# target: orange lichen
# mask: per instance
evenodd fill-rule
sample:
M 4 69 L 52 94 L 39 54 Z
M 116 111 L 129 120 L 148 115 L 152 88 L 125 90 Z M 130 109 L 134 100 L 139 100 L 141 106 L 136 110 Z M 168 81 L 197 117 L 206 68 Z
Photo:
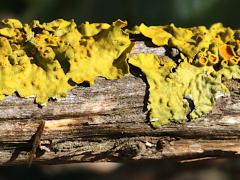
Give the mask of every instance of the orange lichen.
M 219 47 L 219 55 L 225 60 L 231 60 L 229 59 L 233 56 L 235 56 L 235 54 L 232 47 L 230 45 L 224 44 L 223 45 Z
M 198 63 L 200 66 L 204 66 L 208 64 L 208 58 L 204 57 L 200 57 L 198 61 Z
M 208 63 L 211 65 L 216 65 L 218 63 L 219 59 L 217 55 L 213 54 L 209 54 L 208 57 Z
M 237 65 L 239 61 L 239 57 L 238 56 L 235 56 L 231 57 L 229 61 L 229 65 Z
M 221 61 L 221 66 L 223 67 L 227 67 L 228 66 L 228 62 L 230 61 L 224 60 Z

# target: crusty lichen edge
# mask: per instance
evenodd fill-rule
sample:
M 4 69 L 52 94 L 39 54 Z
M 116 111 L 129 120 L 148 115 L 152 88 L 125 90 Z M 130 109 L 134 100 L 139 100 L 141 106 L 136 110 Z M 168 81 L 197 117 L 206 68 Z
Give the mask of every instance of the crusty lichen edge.
M 240 79 L 239 63 L 240 47 L 240 31 L 224 27 L 219 23 L 212 26 L 208 29 L 203 26 L 188 28 L 180 28 L 176 27 L 172 24 L 164 26 L 147 26 L 143 24 L 137 26 L 132 30 L 123 29 L 128 24 L 124 21 L 118 20 L 111 24 L 103 23 L 83 23 L 78 26 L 73 20 L 69 21 L 58 19 L 48 23 L 41 23 L 36 20 L 29 24 L 22 24 L 18 19 L 4 19 L 0 23 L 0 100 L 16 91 L 22 97 L 35 97 L 37 103 L 45 106 L 49 98 L 58 98 L 66 96 L 68 91 L 72 90 L 78 83 L 87 82 L 92 85 L 96 77 L 100 76 L 110 79 L 118 79 L 129 73 L 129 67 L 128 63 L 140 68 L 146 75 L 150 88 L 148 108 L 150 112 L 150 120 L 154 128 L 172 122 L 185 122 L 189 118 L 194 119 L 211 111 L 216 98 L 222 95 L 228 95 L 230 91 L 222 84 L 222 77 Z M 169 46 L 178 48 L 181 52 L 177 60 L 173 60 L 165 57 L 158 57 L 153 54 L 138 54 L 128 59 L 128 55 L 135 44 L 129 40 L 129 33 L 141 34 L 151 39 L 154 44 L 158 46 Z M 190 102 L 194 105 L 190 107 Z

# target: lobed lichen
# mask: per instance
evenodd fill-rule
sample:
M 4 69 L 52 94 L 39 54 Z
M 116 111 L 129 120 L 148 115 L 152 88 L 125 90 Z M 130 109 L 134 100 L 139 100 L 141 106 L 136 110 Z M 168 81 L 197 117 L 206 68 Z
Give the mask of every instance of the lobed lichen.
M 150 90 L 148 109 L 150 112 L 150 121 L 155 128 L 168 123 L 171 121 L 176 122 L 184 122 L 188 119 L 195 119 L 211 111 L 216 98 L 220 96 L 229 94 L 229 92 L 222 82 L 224 77 L 227 79 L 240 79 L 239 59 L 240 45 L 239 31 L 224 27 L 219 23 L 213 25 L 208 29 L 203 26 L 188 28 L 179 28 L 172 24 L 164 26 L 152 26 L 148 27 L 142 24 L 134 30 L 134 33 L 140 33 L 152 40 L 153 44 L 160 46 L 168 46 L 178 48 L 181 52 L 178 60 L 174 61 L 168 58 L 157 57 L 152 54 L 140 54 L 130 58 L 129 63 L 140 68 L 146 75 Z
M 239 48 L 240 44 L 239 39 L 239 31 L 224 27 L 221 23 L 218 23 L 213 25 L 208 29 L 204 26 L 193 27 L 189 28 L 181 28 L 177 27 L 173 24 L 168 25 L 164 26 L 152 26 L 148 27 L 142 23 L 137 29 L 137 31 L 147 37 L 152 39 L 152 41 L 155 45 L 160 46 L 168 45 L 168 46 L 177 48 L 183 53 L 181 54 L 188 58 L 188 62 L 193 63 L 200 65 L 215 65 L 223 61 L 223 65 L 227 63 L 231 65 L 233 63 L 229 61 L 240 60 L 239 53 L 240 49 Z M 235 61 L 234 64 L 238 64 Z M 234 50 L 235 47 L 236 53 Z
M 228 95 L 229 91 L 223 83 L 223 79 L 240 79 L 239 61 L 240 57 L 240 31 L 224 27 L 220 23 L 212 25 L 209 29 L 203 26 L 187 28 L 180 28 L 172 24 L 164 26 L 147 26 L 143 24 L 135 26 L 133 30 L 123 29 L 128 23 L 119 19 L 111 24 L 103 23 L 92 23 L 86 22 L 77 26 L 73 20 L 69 21 L 58 19 L 48 23 L 41 23 L 36 20 L 29 24 L 23 24 L 17 19 L 5 19 L 0 22 L 0 100 L 16 91 L 21 97 L 35 97 L 38 104 L 45 105 L 50 98 L 58 98 L 63 97 L 78 84 L 87 82 L 91 85 L 98 76 L 104 77 L 108 79 L 118 79 L 129 73 L 129 63 L 141 69 L 146 75 L 150 90 L 148 108 L 152 125 L 156 127 L 172 122 L 184 122 L 188 119 L 195 119 L 211 111 L 216 98 L 223 95 Z M 130 52 L 134 45 L 130 40 L 129 33 L 136 34 L 141 34 L 151 39 L 156 46 L 166 46 L 175 47 L 181 51 L 177 59 L 173 60 L 166 57 L 158 57 L 153 54 L 138 54 L 133 56 L 127 61 Z
M 36 97 L 36 102 L 42 105 L 46 104 L 49 98 L 57 98 L 66 96 L 67 92 L 72 89 L 75 85 L 86 81 L 92 84 L 97 76 L 101 76 L 110 79 L 115 79 L 120 78 L 129 72 L 129 68 L 126 61 L 127 55 L 132 47 L 128 35 L 122 29 L 127 23 L 119 20 L 110 25 L 108 24 L 93 24 L 85 23 L 77 27 L 74 21 L 68 21 L 60 19 L 47 23 L 41 23 L 36 20 L 31 24 L 23 24 L 19 21 L 15 19 L 6 19 L 1 21 L 0 32 L 0 97 L 2 100 L 5 96 L 16 92 L 22 97 Z

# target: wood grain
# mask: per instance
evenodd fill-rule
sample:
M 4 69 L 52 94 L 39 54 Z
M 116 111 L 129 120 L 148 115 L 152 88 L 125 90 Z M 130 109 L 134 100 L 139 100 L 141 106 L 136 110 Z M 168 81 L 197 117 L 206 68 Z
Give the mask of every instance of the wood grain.
M 16 95 L 9 96 L 0 103 L 0 162 L 2 165 L 11 164 L 26 164 L 34 141 L 33 136 L 36 132 L 41 122 L 45 120 L 45 126 L 41 139 L 41 146 L 37 149 L 35 158 L 33 163 L 44 164 L 59 164 L 77 162 L 120 161 L 173 158 L 179 160 L 185 160 L 194 158 L 226 156 L 233 157 L 239 157 L 240 153 L 240 82 L 233 80 L 225 83 L 231 90 L 231 96 L 219 99 L 211 113 L 199 119 L 183 124 L 170 124 L 154 130 L 147 121 L 147 113 L 146 108 L 148 92 L 144 76 L 138 70 L 131 67 L 132 74 L 119 80 L 110 81 L 103 78 L 98 78 L 92 87 L 80 86 L 69 92 L 68 96 L 57 101 L 51 99 L 46 107 L 40 107 L 35 103 L 33 98 L 26 99 L 20 98 Z M 154 53 L 161 57 L 167 53 L 173 56 L 177 55 L 176 49 L 165 49 L 162 47 L 149 47 L 143 41 L 138 41 L 130 56 L 139 53 Z

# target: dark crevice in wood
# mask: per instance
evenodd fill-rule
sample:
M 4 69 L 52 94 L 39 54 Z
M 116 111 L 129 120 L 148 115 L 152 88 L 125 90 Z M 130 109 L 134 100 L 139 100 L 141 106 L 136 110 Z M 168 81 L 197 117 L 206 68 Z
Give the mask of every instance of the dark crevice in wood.
M 145 93 L 144 97 L 143 106 L 143 112 L 147 112 L 146 119 L 148 122 L 149 118 L 149 112 L 146 111 L 148 111 L 147 107 L 149 96 L 149 85 L 145 74 L 138 68 L 130 64 L 129 67 L 130 65 L 130 73 L 136 77 L 141 78 L 142 80 L 146 85 Z

